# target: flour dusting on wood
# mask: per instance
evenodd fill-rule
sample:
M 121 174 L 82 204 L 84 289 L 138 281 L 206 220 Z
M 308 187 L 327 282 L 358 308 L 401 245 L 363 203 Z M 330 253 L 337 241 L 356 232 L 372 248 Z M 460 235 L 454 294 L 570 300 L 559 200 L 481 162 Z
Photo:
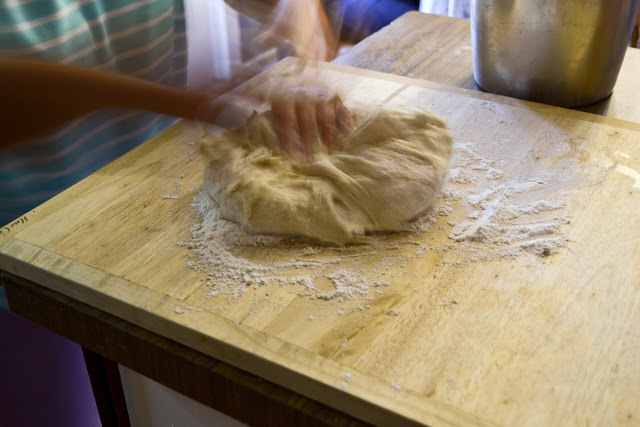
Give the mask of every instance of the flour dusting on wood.
M 193 205 L 202 221 L 192 227 L 192 239 L 181 244 L 194 250 L 188 267 L 207 273 L 203 280 L 210 286 L 210 297 L 225 296 L 232 301 L 259 287 L 275 285 L 288 287 L 301 296 L 321 300 L 342 302 L 375 299 L 389 287 L 394 274 L 406 267 L 408 261 L 435 253 L 443 255 L 439 263 L 448 262 L 460 266 L 470 263 L 531 254 L 537 257 L 552 256 L 568 244 L 563 231 L 571 221 L 563 212 L 563 200 L 538 198 L 536 194 L 562 180 L 560 176 L 519 176 L 510 180 L 505 180 L 504 162 L 483 158 L 471 142 L 454 143 L 452 158 L 447 181 L 436 204 L 431 209 L 408 224 L 409 232 L 393 235 L 375 234 L 370 244 L 341 247 L 331 247 L 302 238 L 251 233 L 237 224 L 220 218 L 216 205 L 205 193 L 199 193 Z M 273 262 L 258 262 L 251 255 L 252 251 L 273 254 Z M 437 233 L 447 235 L 446 243 L 432 244 Z M 357 303 L 352 310 L 368 309 L 369 305 Z M 468 212 L 464 218 L 458 218 L 454 212 Z M 385 314 L 397 316 L 396 310 L 387 310 Z

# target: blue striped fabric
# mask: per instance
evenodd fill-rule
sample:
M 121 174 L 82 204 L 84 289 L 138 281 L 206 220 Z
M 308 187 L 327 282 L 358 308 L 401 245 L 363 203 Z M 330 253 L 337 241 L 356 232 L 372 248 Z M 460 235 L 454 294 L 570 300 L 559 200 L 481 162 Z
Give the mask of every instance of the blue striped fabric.
M 0 5 L 0 56 L 45 60 L 105 70 L 129 75 L 155 82 L 178 87 L 185 86 L 187 60 L 186 27 L 182 0 L 4 0 Z M 69 122 L 46 136 L 0 152 L 0 224 L 6 224 L 97 170 L 174 123 L 174 118 L 136 111 L 111 110 L 97 112 Z

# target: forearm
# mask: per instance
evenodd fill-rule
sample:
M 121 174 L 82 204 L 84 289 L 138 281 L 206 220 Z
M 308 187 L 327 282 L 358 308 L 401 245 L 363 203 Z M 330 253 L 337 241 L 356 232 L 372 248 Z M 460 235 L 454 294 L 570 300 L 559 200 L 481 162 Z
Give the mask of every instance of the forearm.
M 204 95 L 191 93 L 124 76 L 87 69 L 42 62 L 7 59 L 0 59 L 0 91 L 3 95 L 3 105 L 0 117 L 0 148 L 38 136 L 74 118 L 102 108 L 125 107 L 145 110 L 178 117 L 195 118 L 200 105 L 209 98 Z

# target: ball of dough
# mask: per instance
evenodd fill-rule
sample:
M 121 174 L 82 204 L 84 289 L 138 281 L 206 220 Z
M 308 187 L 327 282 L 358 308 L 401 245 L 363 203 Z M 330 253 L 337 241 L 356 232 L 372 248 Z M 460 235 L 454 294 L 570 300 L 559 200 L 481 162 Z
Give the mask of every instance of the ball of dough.
M 407 222 L 428 209 L 440 191 L 451 154 L 452 139 L 442 120 L 422 109 L 380 110 L 366 124 L 351 134 L 341 136 L 343 150 L 331 154 L 318 149 L 311 164 L 280 153 L 277 137 L 270 120 L 269 112 L 252 115 L 242 127 L 203 139 L 200 149 L 211 162 L 204 175 L 205 192 L 218 204 L 222 217 L 239 223 L 257 232 L 302 235 L 337 244 L 364 242 L 367 232 L 408 230 Z

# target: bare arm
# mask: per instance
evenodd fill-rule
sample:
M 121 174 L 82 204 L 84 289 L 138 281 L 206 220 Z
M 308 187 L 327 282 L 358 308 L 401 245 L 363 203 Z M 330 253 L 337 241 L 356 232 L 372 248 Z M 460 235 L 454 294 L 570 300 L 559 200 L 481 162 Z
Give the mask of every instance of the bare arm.
M 39 136 L 72 119 L 93 111 L 105 108 L 120 107 L 139 109 L 182 118 L 196 119 L 198 107 L 212 99 L 209 95 L 197 94 L 168 87 L 125 76 L 88 69 L 43 62 L 9 59 L 0 59 L 0 91 L 2 95 L 2 109 L 0 113 L 0 149 L 4 147 Z
M 171 116 L 214 123 L 225 107 L 223 102 L 216 106 L 213 102 L 233 87 L 233 82 L 213 94 L 193 93 L 164 86 L 125 76 L 72 66 L 43 62 L 8 59 L 0 59 L 0 92 L 2 96 L 2 109 L 0 113 L 0 149 L 40 136 L 72 119 L 103 108 L 123 107 L 144 110 Z M 336 127 L 348 132 L 354 128 L 351 115 L 338 98 L 329 100 L 311 96 L 293 96 L 289 93 L 276 93 L 264 94 L 263 99 L 273 102 L 275 124 L 282 148 L 289 153 L 307 154 L 309 143 L 317 135 L 329 148 L 335 148 L 335 131 Z M 255 96 L 247 93 L 243 96 Z

